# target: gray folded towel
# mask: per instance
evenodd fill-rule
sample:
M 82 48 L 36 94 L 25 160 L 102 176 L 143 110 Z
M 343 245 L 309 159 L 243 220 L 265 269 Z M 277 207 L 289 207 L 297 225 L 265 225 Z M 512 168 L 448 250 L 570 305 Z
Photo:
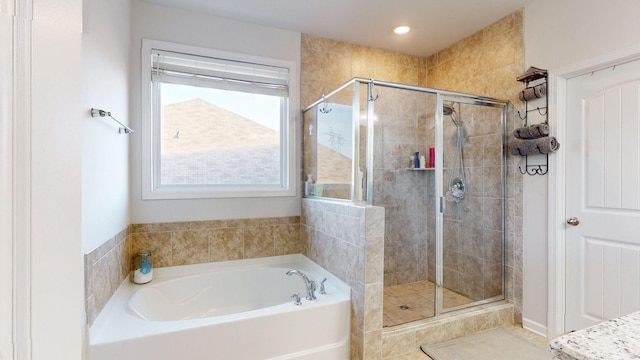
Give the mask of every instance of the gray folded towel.
M 534 86 L 526 88 L 519 93 L 519 99 L 524 102 L 532 100 L 546 96 L 546 85 L 545 83 Z
M 554 152 L 558 150 L 560 145 L 555 137 L 541 137 L 543 138 L 531 139 L 518 139 L 512 140 L 509 144 L 509 150 L 512 155 L 519 155 L 524 156 L 529 155 L 544 154 L 548 154 Z
M 525 127 L 516 129 L 513 133 L 516 138 L 521 139 L 534 139 L 547 136 L 549 135 L 549 128 L 548 124 L 544 123 L 535 124 Z

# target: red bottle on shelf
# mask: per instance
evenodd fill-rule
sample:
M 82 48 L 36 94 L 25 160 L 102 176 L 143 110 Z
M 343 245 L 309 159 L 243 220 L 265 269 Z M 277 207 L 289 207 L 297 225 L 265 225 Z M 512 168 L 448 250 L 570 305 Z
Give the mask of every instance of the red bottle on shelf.
M 435 150 L 432 146 L 430 149 L 429 147 L 429 167 L 435 167 Z

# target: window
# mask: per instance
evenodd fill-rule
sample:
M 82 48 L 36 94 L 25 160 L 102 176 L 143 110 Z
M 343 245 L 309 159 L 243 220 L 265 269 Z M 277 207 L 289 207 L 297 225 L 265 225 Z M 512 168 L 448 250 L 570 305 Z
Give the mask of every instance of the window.
M 295 69 L 292 62 L 256 57 L 149 40 L 143 40 L 142 60 L 143 123 L 148 122 L 143 128 L 143 197 L 147 199 L 289 196 L 295 195 L 292 178 L 293 156 L 293 138 L 290 129 L 290 85 Z

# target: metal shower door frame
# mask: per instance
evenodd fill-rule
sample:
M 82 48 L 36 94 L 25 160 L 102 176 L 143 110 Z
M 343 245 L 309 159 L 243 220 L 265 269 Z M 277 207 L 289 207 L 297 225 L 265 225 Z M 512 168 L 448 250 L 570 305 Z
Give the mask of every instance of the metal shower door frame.
M 506 299 L 506 197 L 507 193 L 506 184 L 506 143 L 507 103 L 483 98 L 473 98 L 466 94 L 445 94 L 437 93 L 436 104 L 436 164 L 435 173 L 436 209 L 438 209 L 436 217 L 436 261 L 435 312 L 434 317 L 438 317 L 440 314 Z M 445 102 L 451 102 L 497 108 L 501 108 L 501 128 L 502 136 L 500 176 L 501 182 L 501 232 L 502 236 L 501 243 L 502 247 L 501 256 L 502 269 L 501 273 L 502 279 L 501 294 L 493 297 L 475 301 L 459 306 L 447 308 L 443 308 L 443 299 L 444 285 L 443 281 L 444 249 L 444 212 L 446 208 L 446 201 L 444 195 L 444 150 L 443 137 L 444 119 L 443 106 Z

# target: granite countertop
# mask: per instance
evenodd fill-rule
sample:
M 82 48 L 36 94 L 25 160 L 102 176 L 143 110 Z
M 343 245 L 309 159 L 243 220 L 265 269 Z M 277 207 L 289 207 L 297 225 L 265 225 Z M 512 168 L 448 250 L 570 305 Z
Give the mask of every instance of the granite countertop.
M 615 360 L 640 359 L 640 312 L 636 312 L 631 314 L 607 321 L 584 329 L 569 333 L 552 340 L 550 343 L 551 353 L 559 359 L 564 360 Z

